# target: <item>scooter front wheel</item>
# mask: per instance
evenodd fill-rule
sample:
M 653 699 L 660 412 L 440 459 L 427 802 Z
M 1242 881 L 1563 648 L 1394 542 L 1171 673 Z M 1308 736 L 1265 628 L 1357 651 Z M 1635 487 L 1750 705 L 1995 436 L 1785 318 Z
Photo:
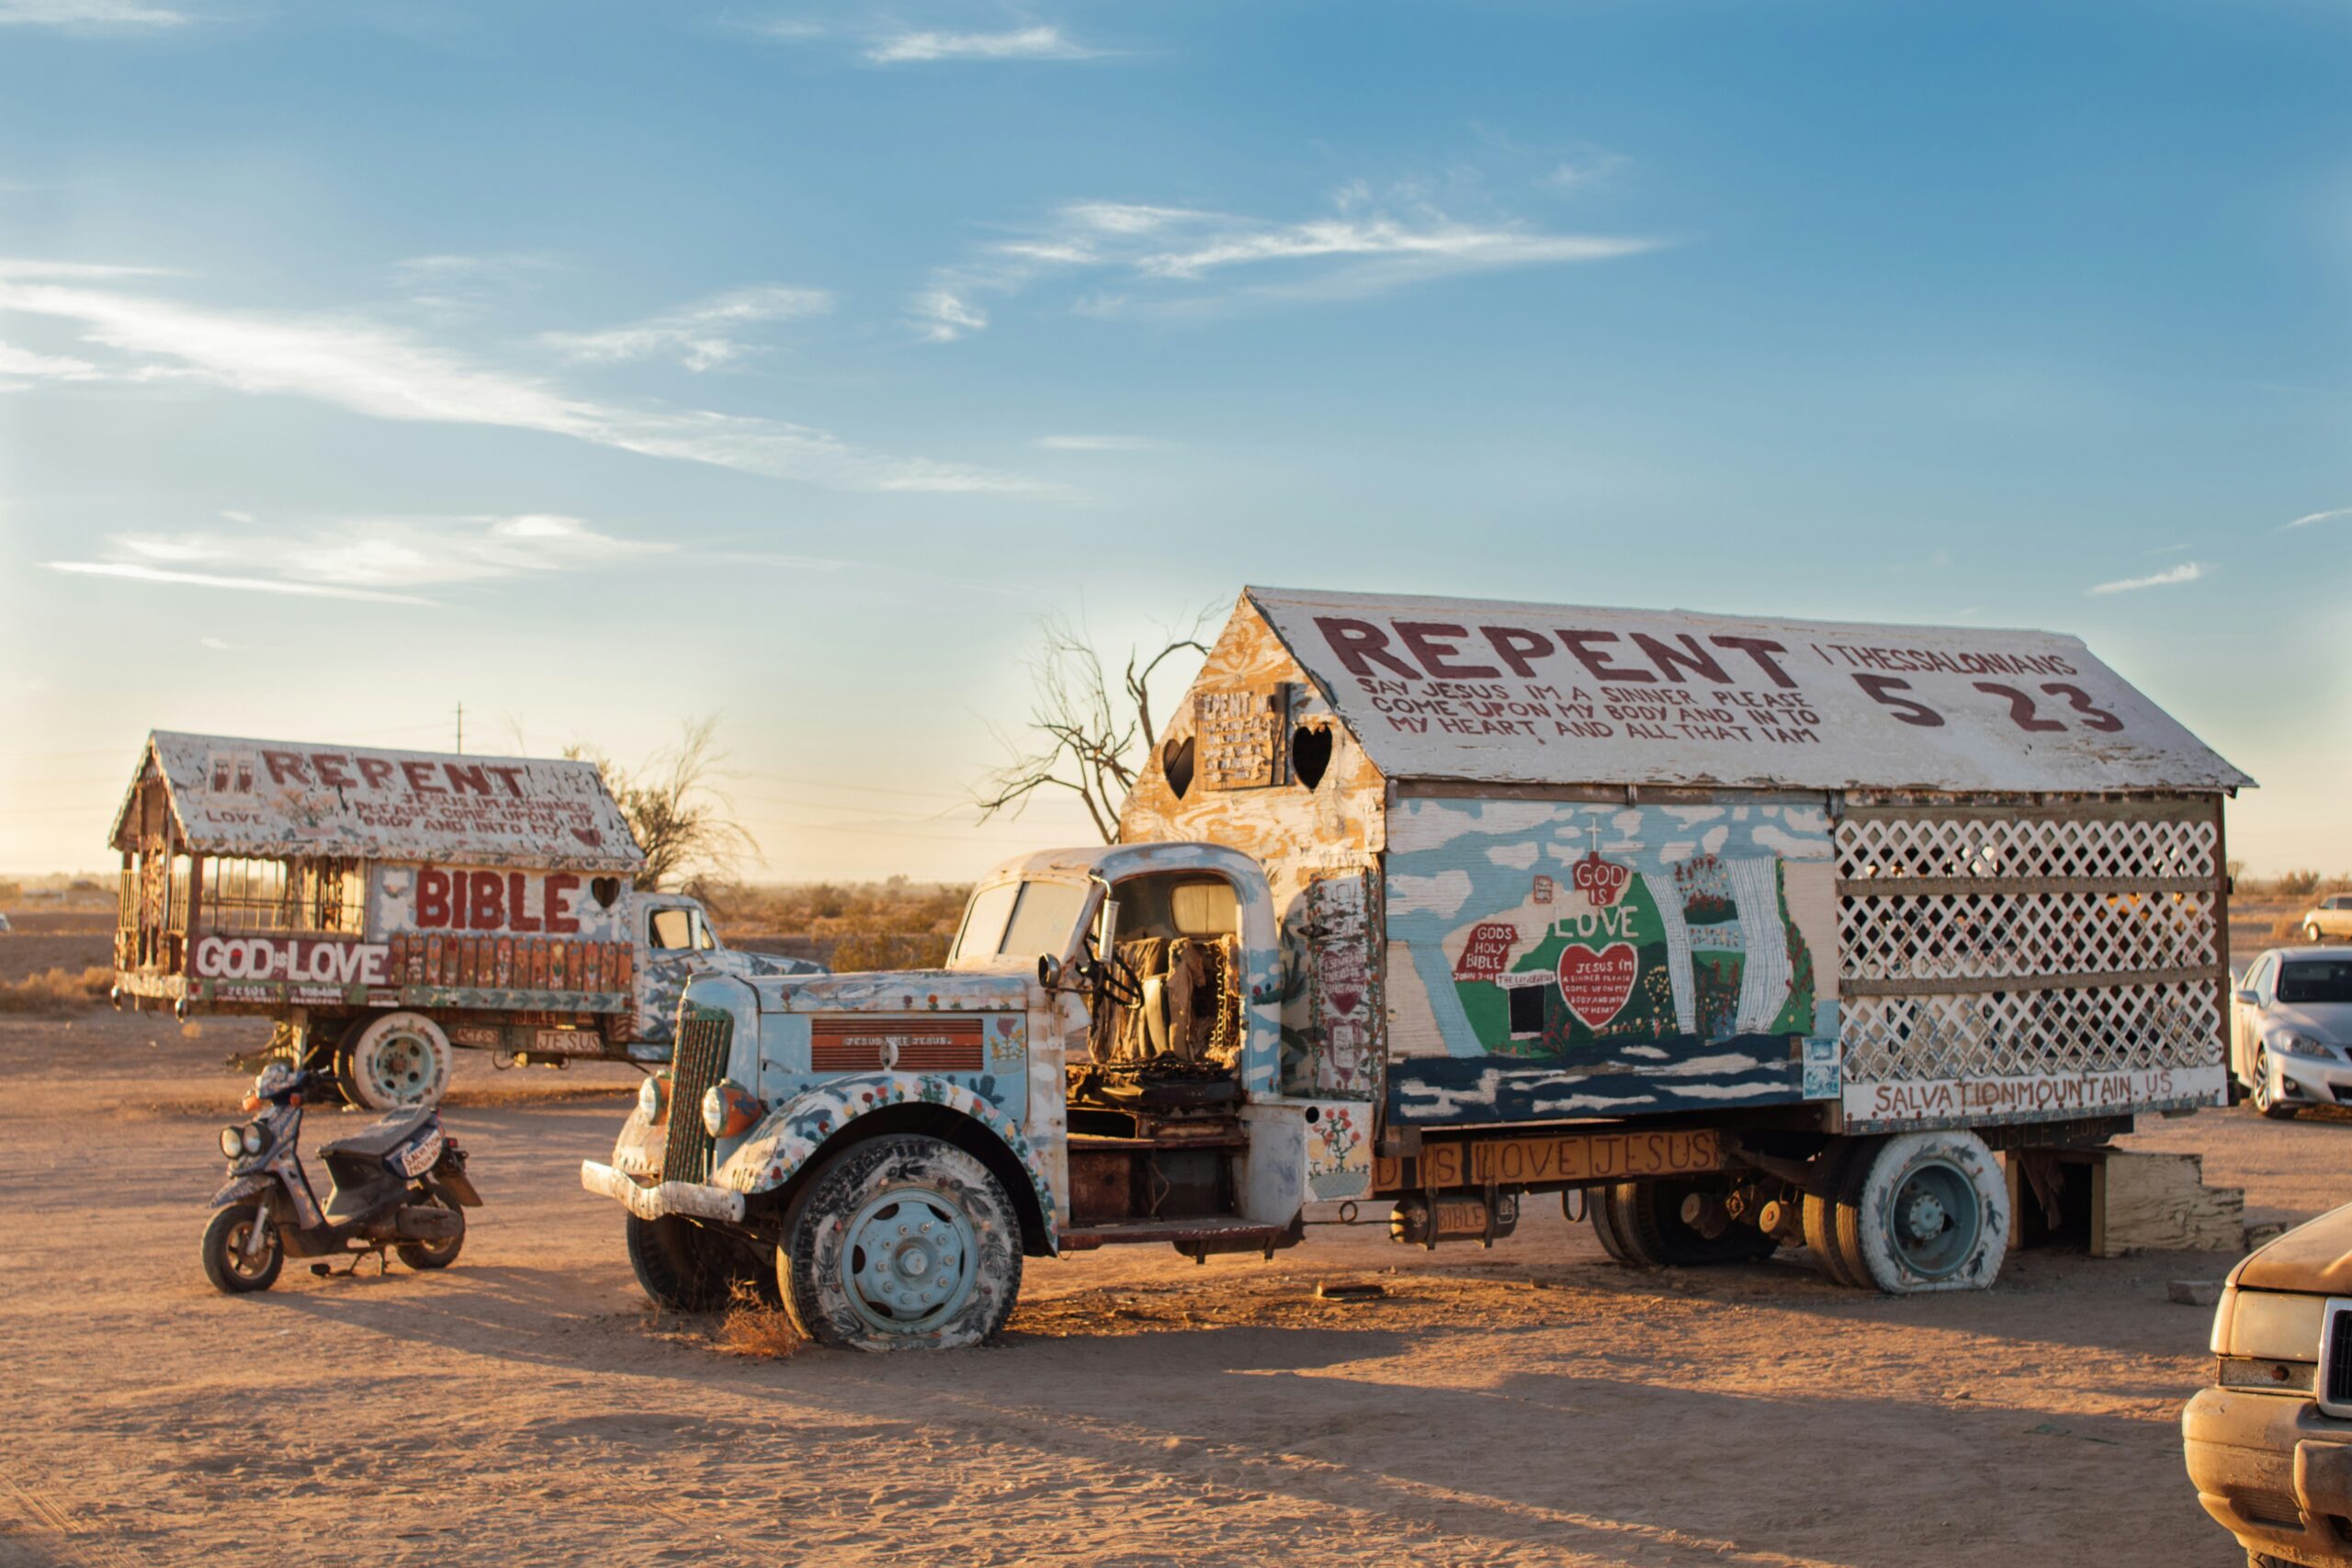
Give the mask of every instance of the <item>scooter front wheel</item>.
M 227 1293 L 244 1293 L 268 1290 L 276 1281 L 284 1262 L 283 1244 L 275 1226 L 267 1224 L 265 1206 L 255 1205 L 225 1207 L 215 1213 L 207 1227 L 202 1240 L 202 1260 L 206 1276 L 216 1288 Z M 258 1251 L 249 1256 L 248 1247 L 255 1225 L 266 1226 Z

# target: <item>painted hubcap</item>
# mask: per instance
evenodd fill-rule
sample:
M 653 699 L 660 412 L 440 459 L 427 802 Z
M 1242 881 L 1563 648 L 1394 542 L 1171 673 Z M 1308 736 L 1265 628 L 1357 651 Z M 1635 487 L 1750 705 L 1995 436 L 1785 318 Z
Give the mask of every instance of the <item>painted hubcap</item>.
M 1951 1165 L 1939 1162 L 1923 1165 L 1905 1174 L 1892 1201 L 1893 1242 L 1905 1267 L 1929 1279 L 1947 1276 L 1963 1266 L 1973 1254 L 1982 1221 L 1981 1205 L 1973 1186 L 1964 1172 Z
M 956 1315 L 973 1292 L 978 1242 L 969 1218 L 953 1199 L 928 1189 L 899 1189 L 870 1199 L 849 1221 L 844 1272 L 852 1304 L 863 1319 L 887 1333 L 925 1333 Z
M 254 1222 L 248 1221 L 231 1227 L 226 1236 L 227 1262 L 231 1270 L 241 1278 L 254 1279 L 266 1270 L 275 1251 L 275 1238 L 265 1235 L 255 1251 L 253 1233 Z

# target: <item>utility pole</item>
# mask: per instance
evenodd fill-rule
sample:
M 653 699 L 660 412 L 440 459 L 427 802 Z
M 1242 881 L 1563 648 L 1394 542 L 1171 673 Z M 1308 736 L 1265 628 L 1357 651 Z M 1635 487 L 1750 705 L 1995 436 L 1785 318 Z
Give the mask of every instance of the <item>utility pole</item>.
M 459 754 L 463 754 L 463 705 L 461 700 L 456 705 L 456 751 Z

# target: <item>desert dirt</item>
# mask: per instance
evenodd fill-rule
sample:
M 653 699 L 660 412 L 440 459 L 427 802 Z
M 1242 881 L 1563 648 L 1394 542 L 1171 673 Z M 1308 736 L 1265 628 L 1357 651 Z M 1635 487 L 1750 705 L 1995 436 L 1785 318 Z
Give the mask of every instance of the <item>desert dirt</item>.
M 464 1052 L 447 1116 L 487 1199 L 454 1269 L 314 1279 L 294 1261 L 271 1293 L 230 1299 L 205 1283 L 196 1247 L 243 1080 L 221 1064 L 261 1028 L 106 1013 L 0 1021 L 0 1170 L 12 1201 L 0 1238 L 0 1368 L 17 1431 L 0 1471 L 0 1564 L 490 1563 L 1375 1562 L 1854 1564 L 2234 1564 L 2244 1560 L 2199 1508 L 2180 1469 L 2177 1412 L 2207 1373 L 2207 1311 L 2166 1302 L 2167 1280 L 2220 1278 L 2231 1257 L 2176 1254 L 2103 1262 L 2053 1250 L 2015 1254 L 1993 1292 L 1893 1301 L 1832 1287 L 1794 1252 L 1758 1266 L 1644 1273 L 1618 1268 L 1547 1199 L 1496 1249 L 1396 1247 L 1377 1226 L 1317 1229 L 1293 1252 L 1191 1263 L 1160 1247 L 1029 1261 L 1021 1307 L 1002 1345 L 949 1355 L 880 1358 L 808 1350 L 784 1361 L 721 1354 L 714 1320 L 658 1315 L 630 1280 L 617 1208 L 578 1189 L 578 1161 L 605 1156 L 637 1077 L 622 1066 L 503 1073 Z M 2254 1218 L 2299 1219 L 2352 1197 L 2352 1119 L 2278 1124 L 2215 1110 L 2143 1132 L 2136 1146 L 2206 1151 L 2209 1179 L 2245 1186 Z M 1317 1299 L 1323 1280 L 1375 1280 L 1387 1295 L 1351 1304 Z M 314 1111 L 305 1149 L 362 1121 Z

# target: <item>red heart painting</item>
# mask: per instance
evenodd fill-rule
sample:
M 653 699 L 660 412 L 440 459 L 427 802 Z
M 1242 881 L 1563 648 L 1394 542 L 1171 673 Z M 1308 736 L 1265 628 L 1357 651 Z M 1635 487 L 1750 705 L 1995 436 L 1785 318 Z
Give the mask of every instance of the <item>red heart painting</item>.
M 1557 961 L 1558 983 L 1564 1001 L 1574 1015 L 1591 1029 L 1598 1030 L 1618 1016 L 1629 1000 L 1639 973 L 1636 949 L 1630 942 L 1617 942 L 1599 950 L 1577 946 L 1564 947 Z

